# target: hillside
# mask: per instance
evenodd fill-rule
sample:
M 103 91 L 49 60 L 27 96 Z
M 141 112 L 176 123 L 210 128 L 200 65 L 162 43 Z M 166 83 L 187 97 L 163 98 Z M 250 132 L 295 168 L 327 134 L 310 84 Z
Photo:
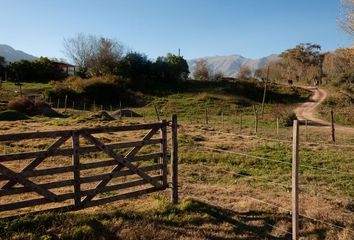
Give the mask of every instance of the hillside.
M 273 54 L 268 56 L 256 59 L 246 58 L 240 55 L 219 56 L 199 58 L 190 60 L 188 62 L 190 72 L 193 73 L 196 62 L 201 59 L 206 59 L 206 60 L 211 71 L 218 72 L 222 72 L 225 76 L 232 77 L 236 75 L 241 65 L 245 64 L 254 72 L 256 69 L 264 67 L 269 61 L 277 60 L 278 56 L 279 55 Z
M 1 56 L 5 57 L 5 61 L 8 62 L 13 62 L 21 60 L 34 60 L 38 58 L 34 56 L 19 50 L 16 50 L 10 46 L 5 44 L 0 44 L 0 56 Z

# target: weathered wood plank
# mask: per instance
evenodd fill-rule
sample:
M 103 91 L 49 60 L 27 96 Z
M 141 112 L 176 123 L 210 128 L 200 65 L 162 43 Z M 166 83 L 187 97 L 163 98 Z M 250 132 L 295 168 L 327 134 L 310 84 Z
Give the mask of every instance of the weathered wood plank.
M 162 142 L 160 145 L 160 150 L 162 154 L 161 158 L 160 159 L 160 163 L 161 163 L 163 167 L 162 168 L 161 175 L 163 176 L 163 180 L 162 182 L 164 186 L 167 186 L 167 173 L 168 175 L 167 168 L 167 127 L 165 126 L 164 125 L 161 129 L 161 134 Z M 167 121 L 163 120 L 162 119 L 162 123 L 164 123 Z
M 0 212 L 6 211 L 19 209 L 23 208 L 28 207 L 45 204 L 47 203 L 51 203 L 52 201 L 46 198 L 39 198 L 35 199 L 27 200 L 23 201 L 14 203 L 11 203 L 0 205 Z M 68 200 L 73 198 L 73 193 L 64 193 L 66 194 L 57 195 L 58 202 L 59 201 L 63 201 Z
M 92 176 L 81 177 L 80 182 L 81 183 L 88 183 L 102 180 L 103 181 L 107 182 L 114 178 L 125 176 L 134 175 L 135 173 L 129 170 L 124 170 L 122 171 L 116 171 L 109 173 L 100 174 Z M 141 171 L 148 172 L 162 169 L 162 165 L 160 164 L 155 164 L 157 165 L 153 165 L 139 168 Z
M 22 140 L 26 139 L 49 138 L 65 136 L 71 136 L 71 134 L 72 130 L 62 130 L 60 131 L 56 131 L 34 132 L 21 133 L 11 134 L 4 134 L 0 135 L 0 141 Z M 113 132 L 128 131 L 145 130 L 149 129 L 160 128 L 162 127 L 161 123 L 152 123 L 148 124 L 143 124 L 123 126 L 108 127 L 90 128 L 84 128 L 75 130 L 80 133 L 85 132 L 89 134 L 106 133 Z
M 160 187 L 153 187 L 145 189 L 127 193 L 115 196 L 105 198 L 91 201 L 87 203 L 84 207 L 89 207 L 96 206 L 109 203 L 112 202 L 129 198 L 136 197 L 146 194 L 154 192 L 159 191 L 166 189 L 165 185 Z
M 34 170 L 21 173 L 22 176 L 27 177 L 36 177 L 50 175 L 57 174 L 61 174 L 71 172 L 74 170 L 73 166 L 66 166 L 62 167 L 58 167 L 43 169 Z M 82 164 L 80 164 L 80 169 L 83 170 L 93 169 L 103 167 L 112 166 L 117 165 L 117 161 L 113 159 L 109 159 L 111 160 L 107 160 L 90 163 Z M 161 157 L 162 153 L 153 153 L 151 154 L 147 154 L 135 156 L 133 159 L 127 159 L 131 162 L 143 161 L 147 160 L 154 159 Z M 0 181 L 6 180 L 10 179 L 9 178 L 0 174 Z
M 72 179 L 68 179 L 70 180 L 65 180 L 54 182 L 37 184 L 40 186 L 47 189 L 59 188 L 69 186 L 73 186 L 74 184 L 74 180 Z M 3 196 L 7 196 L 12 195 L 25 193 L 30 192 L 32 192 L 32 190 L 26 187 L 13 187 L 9 189 L 4 189 L 0 190 L 0 197 Z
M 72 148 L 67 148 L 65 149 L 57 149 L 55 153 L 52 154 L 47 152 L 46 150 L 40 151 L 29 152 L 19 153 L 8 154 L 4 155 L 0 155 L 0 162 L 3 162 L 17 160 L 22 160 L 36 157 L 39 158 L 43 157 L 60 156 L 71 156 L 73 152 Z M 120 143 L 112 143 L 106 144 L 107 147 L 112 149 L 125 148 L 141 146 L 140 147 L 147 145 L 160 144 L 162 140 L 163 139 L 149 139 L 151 140 L 143 141 L 126 142 Z M 97 146 L 82 146 L 79 150 L 79 154 L 102 151 L 97 147 Z
M 134 180 L 136 181 L 132 181 L 114 185 L 106 186 L 102 188 L 98 191 L 97 189 L 91 189 L 82 191 L 82 195 L 90 195 L 94 194 L 96 195 L 102 193 L 114 191 L 128 188 L 145 185 L 147 184 L 145 180 Z M 163 177 L 161 176 L 153 176 L 152 178 L 157 181 L 161 181 Z
M 20 174 L 17 173 L 13 171 L 1 164 L 0 165 L 0 172 L 7 177 L 12 180 L 14 180 L 19 183 L 26 187 L 43 196 L 49 200 L 53 202 L 56 202 L 58 199 L 56 195 L 48 190 L 38 185 L 27 179 Z
M 80 160 L 79 149 L 80 145 L 79 140 L 79 134 L 75 131 L 73 131 L 72 136 L 72 146 L 73 150 L 72 161 L 73 168 L 74 182 L 74 202 L 76 207 L 79 207 L 81 204 L 81 198 L 80 179 Z
M 82 170 L 93 169 L 97 168 L 110 166 L 117 165 L 117 161 L 113 159 L 109 160 L 103 161 L 88 163 L 84 164 L 80 164 L 80 169 Z M 162 153 L 152 153 L 150 154 L 145 154 L 132 157 L 134 158 L 129 158 L 129 161 L 132 162 L 142 161 L 159 158 L 162 156 Z
M 134 157 L 137 153 L 142 147 L 143 146 L 136 146 L 124 157 L 126 158 L 130 158 Z M 151 129 L 143 138 L 142 141 L 145 141 L 143 142 L 150 140 L 152 137 L 158 130 L 156 127 L 155 129 Z M 111 178 L 108 178 L 103 180 L 95 187 L 98 188 L 102 188 L 107 185 Z M 112 171 L 112 173 L 117 172 L 118 172 L 126 165 L 119 163 L 118 164 Z M 95 195 L 96 194 L 91 194 L 93 195 L 88 195 L 83 201 L 82 203 L 85 204 L 89 202 Z

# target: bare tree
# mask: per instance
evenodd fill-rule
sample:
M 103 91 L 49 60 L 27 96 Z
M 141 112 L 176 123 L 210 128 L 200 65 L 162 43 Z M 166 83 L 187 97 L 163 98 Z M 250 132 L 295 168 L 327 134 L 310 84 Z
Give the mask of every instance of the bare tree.
M 340 11 L 339 15 L 337 19 L 338 25 L 342 28 L 344 32 L 348 33 L 353 39 L 354 37 L 353 33 L 354 31 L 354 4 L 353 0 L 341 0 Z
M 247 65 L 243 64 L 240 67 L 239 72 L 238 70 L 237 77 L 240 78 L 246 78 L 250 77 L 252 73 L 250 69 Z
M 193 76 L 194 76 L 194 79 L 199 80 L 206 81 L 210 79 L 210 73 L 207 62 L 205 59 L 201 59 L 196 62 L 196 63 Z
M 111 73 L 118 61 L 122 56 L 124 52 L 124 45 L 115 40 L 111 39 L 102 37 L 98 38 L 97 36 L 91 35 L 85 35 L 81 33 L 75 36 L 74 38 L 64 39 L 64 52 L 66 56 L 70 59 L 79 67 L 79 71 L 85 74 L 89 73 L 93 75 L 101 75 Z

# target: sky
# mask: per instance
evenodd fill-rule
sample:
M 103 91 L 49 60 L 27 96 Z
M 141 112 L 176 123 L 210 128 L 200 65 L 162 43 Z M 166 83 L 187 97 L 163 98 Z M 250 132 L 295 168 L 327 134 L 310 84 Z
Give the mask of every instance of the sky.
M 0 0 L 0 44 L 7 44 L 15 48 L 36 56 L 43 56 L 61 58 L 65 58 L 63 43 L 64 39 L 75 37 L 78 33 L 91 34 L 110 38 L 120 41 L 132 50 L 146 54 L 151 59 L 165 55 L 169 52 L 176 53 L 181 49 L 181 55 L 188 59 L 200 57 L 239 54 L 245 57 L 256 58 L 267 56 L 274 53 L 279 53 L 300 43 L 312 42 L 320 44 L 323 51 L 331 51 L 339 47 L 351 47 L 351 40 L 349 36 L 341 31 L 336 22 L 339 12 L 339 0 Z

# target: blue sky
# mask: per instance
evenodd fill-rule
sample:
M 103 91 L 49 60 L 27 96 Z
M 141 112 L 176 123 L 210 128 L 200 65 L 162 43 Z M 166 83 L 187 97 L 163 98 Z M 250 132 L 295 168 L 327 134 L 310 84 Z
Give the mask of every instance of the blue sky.
M 78 33 L 93 34 L 117 39 L 133 50 L 147 54 L 150 59 L 171 52 L 177 53 L 179 47 L 182 54 L 187 59 L 206 56 L 240 54 L 246 57 L 254 58 L 261 57 L 274 53 L 279 53 L 302 42 L 314 42 L 320 44 L 324 50 L 333 50 L 339 47 L 349 47 L 351 43 L 349 36 L 343 33 L 336 24 L 336 18 L 339 12 L 339 0 L 0 0 L 0 44 L 8 44 L 15 48 L 37 56 L 64 57 L 63 50 L 63 39 L 73 37 Z

